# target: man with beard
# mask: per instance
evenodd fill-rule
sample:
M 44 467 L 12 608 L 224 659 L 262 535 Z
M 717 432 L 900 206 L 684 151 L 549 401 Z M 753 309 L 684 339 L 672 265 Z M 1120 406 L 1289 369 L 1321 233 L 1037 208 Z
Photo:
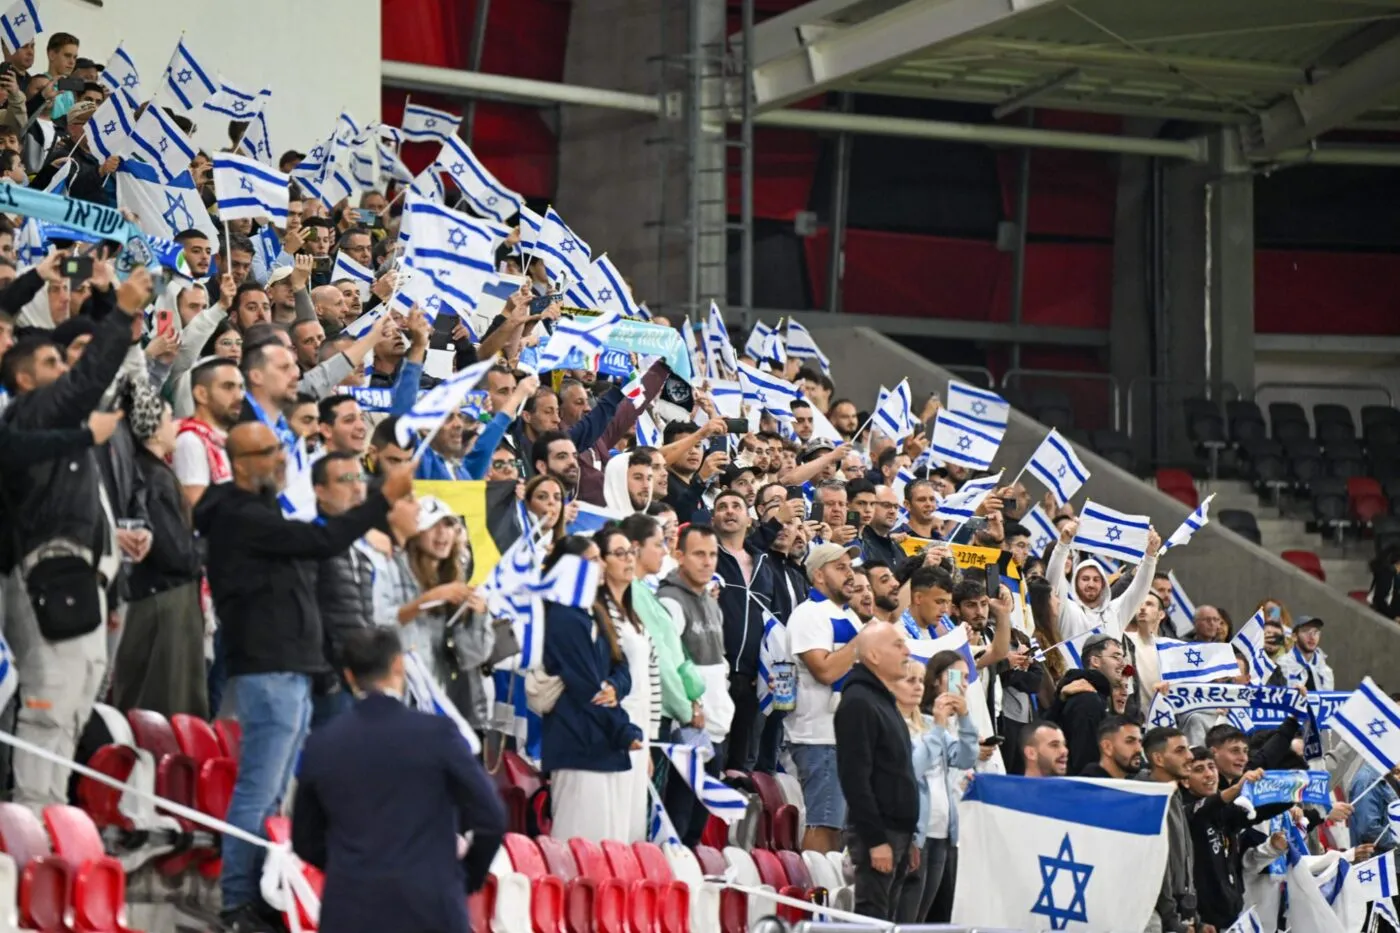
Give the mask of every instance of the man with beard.
M 239 420 L 244 404 L 244 378 L 233 360 L 214 357 L 196 366 L 191 373 L 191 392 L 195 409 L 194 415 L 180 422 L 171 464 L 191 506 L 199 500 L 208 486 L 229 481 L 232 475 L 225 445 L 227 433 Z
M 879 561 L 863 561 L 863 568 L 869 579 L 873 603 L 873 618 L 900 625 L 899 592 L 901 584 L 889 566 Z
M 1024 776 L 1031 778 L 1042 777 L 1061 777 L 1066 775 L 1069 755 L 1063 732 L 1054 723 L 1038 720 L 1027 724 L 1023 729 L 1021 742 L 1025 765 Z
M 548 431 L 537 436 L 531 451 L 531 460 L 534 474 L 548 474 L 558 479 L 564 488 L 567 499 L 571 501 L 576 494 L 580 471 L 576 447 L 573 440 L 561 431 Z
M 1140 725 L 1122 716 L 1114 715 L 1103 720 L 1098 729 L 1099 760 L 1081 770 L 1080 775 L 1086 777 L 1125 779 L 1136 777 L 1142 766 L 1142 734 Z
M 1193 755 L 1184 734 L 1174 727 L 1158 727 L 1149 730 L 1143 737 L 1144 758 L 1150 769 L 1148 780 L 1174 785 L 1168 808 L 1167 831 L 1169 842 L 1168 859 L 1153 917 L 1148 928 L 1166 933 L 1185 933 L 1196 928 L 1197 908 L 1194 883 L 1193 848 L 1188 820 L 1179 783 L 1188 778 Z
M 644 511 L 650 503 L 653 484 L 653 472 L 650 447 L 625 453 L 614 454 L 604 469 L 604 504 L 612 511 L 623 516 Z
M 1098 758 L 1098 726 L 1109 713 L 1113 691 L 1124 678 L 1125 655 L 1120 642 L 1108 635 L 1096 634 L 1086 640 L 1081 651 L 1082 668 L 1068 671 L 1057 686 L 1057 697 L 1048 717 L 1064 729 L 1070 752 L 1069 772 L 1077 774 Z M 1066 694 L 1066 688 L 1081 680 L 1087 680 L 1092 689 Z

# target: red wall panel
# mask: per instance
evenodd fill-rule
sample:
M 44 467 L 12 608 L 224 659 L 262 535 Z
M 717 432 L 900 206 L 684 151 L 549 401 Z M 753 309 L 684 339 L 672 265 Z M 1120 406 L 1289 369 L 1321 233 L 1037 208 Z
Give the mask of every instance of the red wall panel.
M 1400 254 L 1332 253 L 1313 251 L 1257 250 L 1255 254 L 1255 330 L 1260 333 L 1307 334 L 1400 335 L 1400 292 L 1395 287 L 1400 278 Z

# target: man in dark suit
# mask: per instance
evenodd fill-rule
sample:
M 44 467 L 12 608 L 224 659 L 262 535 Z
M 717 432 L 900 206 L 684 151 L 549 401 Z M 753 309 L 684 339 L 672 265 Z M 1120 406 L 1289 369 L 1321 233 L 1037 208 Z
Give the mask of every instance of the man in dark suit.
M 451 720 L 412 711 L 400 701 L 406 684 L 399 636 L 390 628 L 358 630 L 346 643 L 343 655 L 347 680 L 363 698 L 352 708 L 311 735 L 303 752 L 293 812 L 292 843 L 297 856 L 326 871 L 320 927 L 338 933 L 466 933 L 470 929 L 465 896 L 482 886 L 506 828 L 506 814 L 490 779 Z M 460 834 L 471 834 L 465 858 L 459 858 Z

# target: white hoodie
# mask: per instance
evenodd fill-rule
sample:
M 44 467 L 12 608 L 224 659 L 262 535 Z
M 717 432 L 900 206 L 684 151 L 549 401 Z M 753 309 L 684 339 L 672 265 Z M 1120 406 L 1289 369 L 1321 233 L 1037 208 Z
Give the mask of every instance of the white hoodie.
M 1105 633 L 1120 639 L 1128 622 L 1133 618 L 1149 592 L 1156 565 L 1156 555 L 1148 555 L 1139 566 L 1128 588 L 1117 598 L 1111 598 L 1110 571 L 1092 555 L 1085 555 L 1074 567 L 1070 579 L 1058 572 L 1070 555 L 1070 547 L 1061 540 L 1056 546 L 1051 556 L 1047 575 L 1052 581 L 1061 603 L 1057 623 L 1061 640 L 1070 640 L 1101 626 Z M 1076 582 L 1083 569 L 1096 569 L 1104 579 L 1104 586 L 1095 604 L 1089 605 L 1078 601 L 1076 585 L 1071 599 L 1071 578 Z
M 609 458 L 604 469 L 604 499 L 606 507 L 621 516 L 628 516 L 637 511 L 632 505 L 627 487 L 627 475 L 631 454 L 627 452 L 620 452 Z M 650 497 L 650 488 L 647 493 Z

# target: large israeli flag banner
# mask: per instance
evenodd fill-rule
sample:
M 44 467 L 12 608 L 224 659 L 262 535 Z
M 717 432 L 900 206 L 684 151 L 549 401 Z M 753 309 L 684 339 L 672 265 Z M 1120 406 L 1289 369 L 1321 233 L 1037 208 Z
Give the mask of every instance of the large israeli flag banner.
M 1026 931 L 1073 930 L 1077 933 L 1115 933 L 1145 929 L 1151 917 L 1160 886 L 1142 883 L 1144 878 L 1159 878 L 1166 866 L 1169 840 L 1165 830 L 1168 800 L 1176 785 L 1149 782 L 1068 778 L 1035 778 L 977 774 L 959 805 L 959 874 L 951 917 L 953 925 Z

